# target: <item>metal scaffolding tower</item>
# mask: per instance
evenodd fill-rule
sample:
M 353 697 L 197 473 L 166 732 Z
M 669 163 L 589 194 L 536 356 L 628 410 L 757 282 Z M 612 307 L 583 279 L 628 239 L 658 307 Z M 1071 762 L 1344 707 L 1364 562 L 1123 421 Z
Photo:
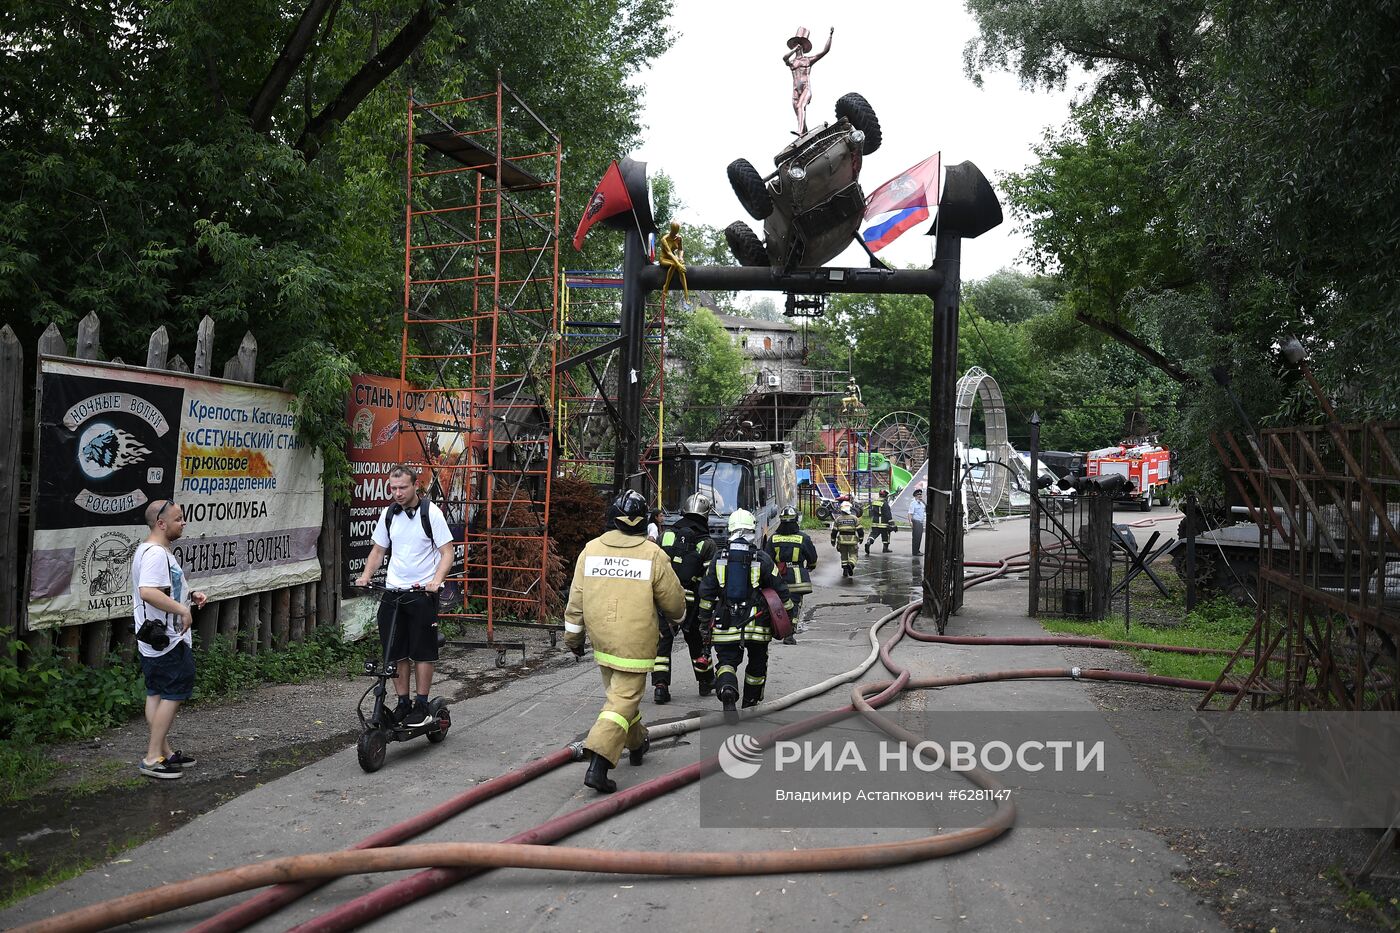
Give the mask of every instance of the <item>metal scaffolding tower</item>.
M 559 139 L 499 77 L 491 92 L 432 104 L 408 98 L 405 245 L 401 376 L 405 385 L 426 386 L 424 396 L 451 414 L 456 432 L 444 444 L 442 418 L 420 419 L 405 411 L 400 420 L 400 458 L 424 468 L 431 479 L 431 497 L 443 506 L 458 543 L 460 561 L 447 581 L 461 586 L 461 609 L 441 616 L 486 624 L 486 642 L 459 643 L 497 648 L 500 662 L 506 648 L 524 645 L 496 641 L 494 626 L 545 627 L 561 580 L 548 535 L 556 392 L 554 366 L 558 350 L 559 244 L 561 146 Z

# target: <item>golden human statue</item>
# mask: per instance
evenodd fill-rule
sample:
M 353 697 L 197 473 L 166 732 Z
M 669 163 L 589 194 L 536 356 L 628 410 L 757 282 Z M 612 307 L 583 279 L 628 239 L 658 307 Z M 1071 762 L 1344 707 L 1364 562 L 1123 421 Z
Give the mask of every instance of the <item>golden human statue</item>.
M 842 398 L 842 415 L 855 415 L 860 413 L 864 408 L 860 389 L 853 376 L 848 381 L 846 388 L 846 395 Z
M 669 226 L 669 232 L 661 237 L 658 246 L 658 264 L 667 269 L 662 291 L 669 291 L 673 277 L 678 272 L 685 301 L 689 302 L 689 296 L 683 252 L 683 246 L 679 223 L 672 221 Z

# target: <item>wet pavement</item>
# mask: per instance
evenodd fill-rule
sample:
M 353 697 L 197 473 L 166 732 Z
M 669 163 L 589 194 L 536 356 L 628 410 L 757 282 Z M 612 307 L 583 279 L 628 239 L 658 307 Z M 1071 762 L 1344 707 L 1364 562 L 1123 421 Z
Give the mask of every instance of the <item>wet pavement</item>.
M 468 881 L 369 924 L 380 930 L 445 927 L 604 931 L 635 927 L 690 928 L 704 920 L 734 930 L 847 929 L 860 923 L 919 930 L 1222 930 L 1219 920 L 1171 877 L 1184 861 L 1150 832 L 1017 828 L 988 846 L 949 858 L 871 871 L 696 879 L 499 870 Z M 454 731 L 441 746 L 418 742 L 392 746 L 383 771 L 366 776 L 349 748 L 261 785 L 143 846 L 0 914 L 0 924 L 11 925 L 191 875 L 196 866 L 217 869 L 285 855 L 344 847 L 484 781 L 553 751 L 587 731 L 601 706 L 603 689 L 594 664 L 559 664 L 454 706 Z M 792 646 L 771 646 L 768 696 L 780 696 L 855 666 L 869 653 L 868 626 L 917 592 L 917 575 L 907 536 L 895 536 L 892 553 L 863 556 L 855 579 L 842 579 L 833 548 L 816 535 L 821 560 L 803 614 L 809 626 Z M 567 844 L 612 849 L 786 849 L 892 841 L 924 835 L 916 829 L 705 828 L 700 785 L 690 785 L 568 837 Z M 583 765 L 566 765 L 451 820 L 415 841 L 496 841 L 599 799 L 582 785 Z M 905 694 L 895 702 L 901 710 L 1097 710 L 1082 684 L 1068 681 L 1026 681 Z M 1067 666 L 1062 649 L 904 644 L 895 653 L 917 676 L 1018 667 Z M 1025 584 L 1009 578 L 974 588 L 948 630 L 954 634 L 1038 634 L 1042 629 L 1025 615 Z M 401 876 L 345 878 L 286 908 L 257 929 L 286 929 Z M 640 769 L 623 765 L 612 773 L 624 788 L 697 761 L 694 736 L 658 742 Z M 968 559 L 983 559 L 1025 550 L 1026 522 L 1012 520 L 967 536 Z M 654 723 L 717 707 L 680 674 L 673 681 L 674 702 L 661 708 L 645 700 L 643 718 Z M 243 899 L 237 896 L 141 922 L 140 929 L 183 929 Z M 840 708 L 850 691 L 838 688 L 802 704 L 803 712 Z M 864 680 L 888 679 L 879 665 Z

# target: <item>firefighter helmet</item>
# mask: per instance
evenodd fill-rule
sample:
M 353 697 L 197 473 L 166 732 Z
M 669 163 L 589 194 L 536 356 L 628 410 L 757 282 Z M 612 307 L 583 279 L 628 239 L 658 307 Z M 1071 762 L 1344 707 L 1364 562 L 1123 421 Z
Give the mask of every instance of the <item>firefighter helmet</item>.
M 648 516 L 648 508 L 645 499 L 634 490 L 626 490 L 612 502 L 613 520 L 619 530 L 631 533 L 643 533 Z
M 728 520 L 728 531 L 732 534 L 742 531 L 753 532 L 756 528 L 755 518 L 752 513 L 744 509 L 739 509 L 731 513 Z
M 780 521 L 787 522 L 796 521 L 798 517 L 796 507 L 788 506 L 783 508 L 779 514 Z
M 702 516 L 707 516 L 712 511 L 713 507 L 711 500 L 703 494 L 697 493 L 690 496 L 684 503 L 683 512 L 686 514 L 692 514 Z

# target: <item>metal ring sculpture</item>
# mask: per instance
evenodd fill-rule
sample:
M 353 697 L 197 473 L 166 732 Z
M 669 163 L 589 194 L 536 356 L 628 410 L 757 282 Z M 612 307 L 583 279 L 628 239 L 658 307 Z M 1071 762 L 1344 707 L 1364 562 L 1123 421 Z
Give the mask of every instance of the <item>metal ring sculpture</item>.
M 985 446 L 989 459 L 1007 462 L 1017 455 L 1009 443 L 1005 405 L 1001 391 L 995 379 L 979 367 L 974 366 L 958 381 L 955 414 L 955 439 L 965 449 L 970 446 L 970 432 L 974 402 L 980 401 L 986 430 Z M 1000 507 L 1007 494 L 1008 470 L 990 469 L 988 473 L 988 489 L 984 498 L 989 510 Z

